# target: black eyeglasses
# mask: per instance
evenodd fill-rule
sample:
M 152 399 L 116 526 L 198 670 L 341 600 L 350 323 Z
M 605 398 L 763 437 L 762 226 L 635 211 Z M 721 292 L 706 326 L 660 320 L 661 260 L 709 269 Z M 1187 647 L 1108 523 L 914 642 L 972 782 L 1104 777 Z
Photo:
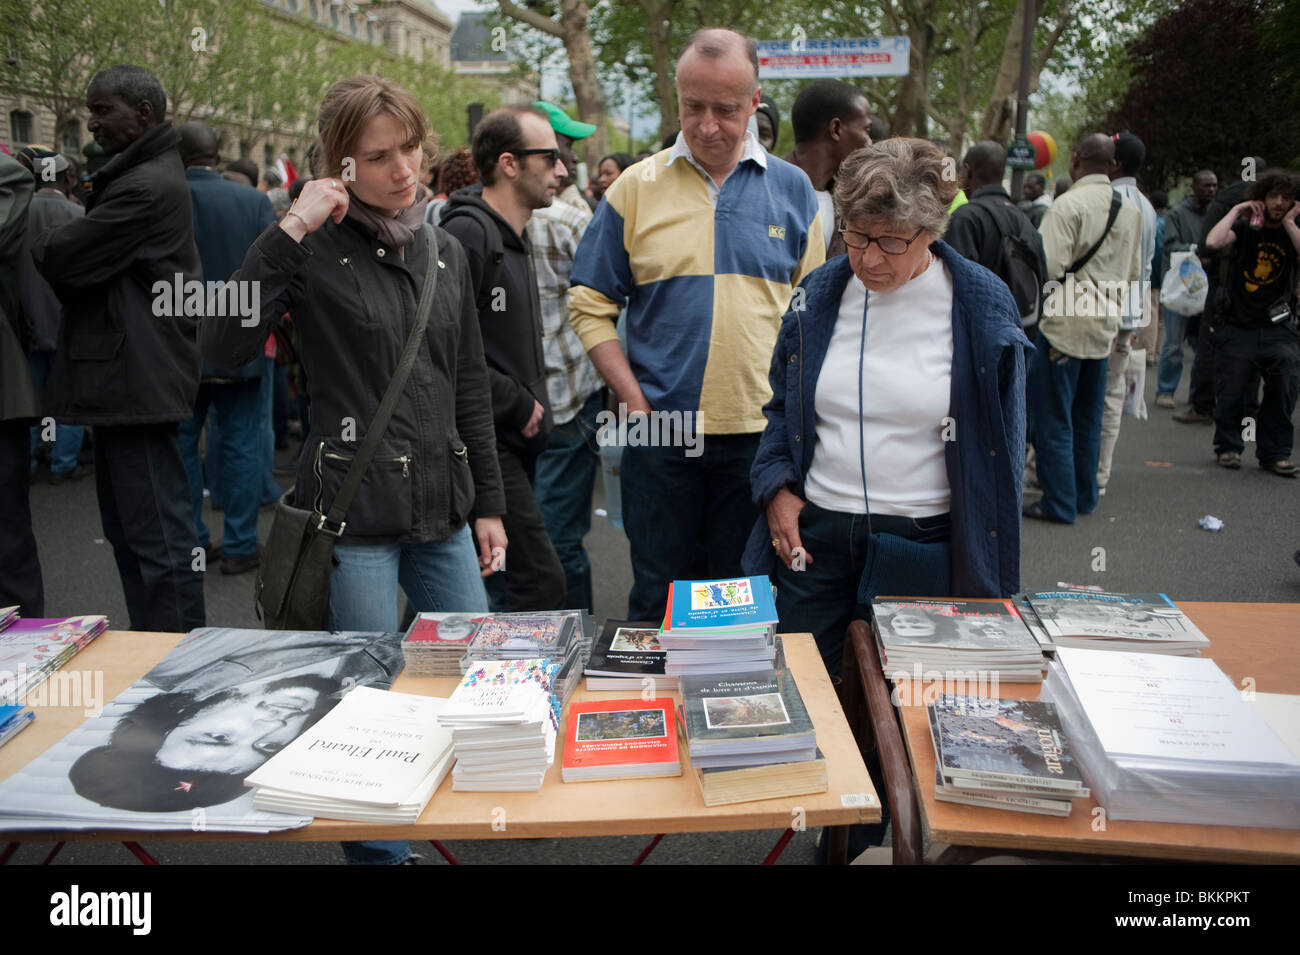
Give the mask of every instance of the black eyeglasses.
M 900 255 L 906 253 L 911 244 L 924 231 L 920 228 L 910 239 L 904 239 L 894 236 L 873 237 L 865 233 L 839 228 L 839 232 L 847 247 L 857 250 L 867 250 L 873 242 L 877 244 L 882 252 L 889 255 Z
M 558 148 L 527 148 L 529 149 L 512 150 L 512 154 L 518 157 L 533 155 L 543 155 L 548 157 L 549 165 L 553 167 L 560 161 L 560 154 Z

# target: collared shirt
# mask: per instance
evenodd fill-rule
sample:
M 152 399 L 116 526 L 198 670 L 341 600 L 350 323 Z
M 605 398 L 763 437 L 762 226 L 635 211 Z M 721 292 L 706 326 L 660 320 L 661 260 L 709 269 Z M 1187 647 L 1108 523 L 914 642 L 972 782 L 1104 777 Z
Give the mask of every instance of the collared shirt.
M 603 386 L 599 375 L 569 322 L 568 293 L 572 268 L 579 243 L 593 216 L 589 209 L 555 201 L 550 207 L 534 210 L 527 227 L 537 281 L 541 310 L 543 349 L 548 397 L 556 426 L 571 421 L 586 401 Z
M 1125 290 L 1141 280 L 1141 216 L 1135 203 L 1125 196 L 1115 222 L 1094 256 L 1075 275 L 1067 276 L 1065 271 L 1097 242 L 1105 229 L 1114 192 L 1105 174 L 1084 175 L 1048 207 L 1040 226 L 1049 277 L 1048 291 L 1039 328 L 1052 346 L 1070 357 L 1085 359 L 1107 358 L 1121 322 L 1121 305 Z
M 1112 180 L 1112 188 L 1131 199 L 1138 207 L 1141 217 L 1141 253 L 1142 259 L 1140 288 L 1135 288 L 1125 301 L 1121 327 L 1127 330 L 1147 325 L 1151 316 L 1145 313 L 1149 307 L 1149 291 L 1152 274 L 1152 264 L 1156 251 L 1157 217 L 1153 206 L 1138 188 L 1135 177 L 1122 177 Z
M 708 190 L 710 200 L 715 206 L 722 188 L 694 157 L 684 135 L 679 134 L 670 150 L 665 166 L 670 166 L 677 159 L 684 158 L 702 174 Z M 743 152 L 740 159 L 724 179 L 724 183 L 744 161 L 752 160 L 764 169 L 767 169 L 767 153 L 757 142 L 752 133 L 745 131 Z

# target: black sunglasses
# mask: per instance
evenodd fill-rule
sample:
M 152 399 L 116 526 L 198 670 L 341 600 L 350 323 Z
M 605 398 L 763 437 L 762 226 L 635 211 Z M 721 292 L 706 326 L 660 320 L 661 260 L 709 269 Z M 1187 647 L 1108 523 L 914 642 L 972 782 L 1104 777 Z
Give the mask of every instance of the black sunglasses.
M 527 148 L 529 149 L 512 150 L 512 154 L 518 157 L 533 155 L 546 155 L 549 159 L 549 165 L 553 167 L 560 161 L 560 154 L 558 148 Z

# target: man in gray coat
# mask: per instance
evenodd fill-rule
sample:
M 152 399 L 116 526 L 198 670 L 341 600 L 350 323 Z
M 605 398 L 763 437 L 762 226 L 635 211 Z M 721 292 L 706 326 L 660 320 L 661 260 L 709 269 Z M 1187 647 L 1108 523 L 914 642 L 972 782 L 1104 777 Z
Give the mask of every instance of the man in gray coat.
M 96 480 L 104 534 L 113 546 L 133 630 L 186 631 L 204 624 L 203 562 L 198 561 L 197 536 L 189 505 L 188 484 L 177 441 L 177 423 L 192 416 L 200 369 L 195 316 L 187 303 L 203 297 L 183 294 L 201 275 L 189 193 L 177 147 L 179 137 L 165 117 L 166 96 L 154 75 L 139 66 L 114 66 L 95 75 L 87 92 L 88 128 L 110 159 L 96 174 L 85 216 L 38 236 L 32 256 L 64 306 L 64 322 L 46 395 L 47 413 L 64 422 L 95 425 Z

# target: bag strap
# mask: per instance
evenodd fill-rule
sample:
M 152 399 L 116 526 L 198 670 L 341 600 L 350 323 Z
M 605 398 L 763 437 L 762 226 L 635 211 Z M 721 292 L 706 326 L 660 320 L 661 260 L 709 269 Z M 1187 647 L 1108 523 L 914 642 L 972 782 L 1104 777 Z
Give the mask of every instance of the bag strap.
M 1066 274 L 1078 273 L 1083 267 L 1096 253 L 1104 242 L 1118 216 L 1122 204 L 1122 200 L 1119 193 L 1112 189 L 1112 197 L 1108 219 L 1104 230 L 1097 242 L 1079 259 L 1068 268 Z
M 423 342 L 439 272 L 436 234 L 426 222 L 422 227 L 425 234 L 428 254 L 425 278 L 413 326 L 394 374 L 327 515 L 321 516 L 316 528 L 341 537 L 346 525 L 344 518 L 395 409 Z

